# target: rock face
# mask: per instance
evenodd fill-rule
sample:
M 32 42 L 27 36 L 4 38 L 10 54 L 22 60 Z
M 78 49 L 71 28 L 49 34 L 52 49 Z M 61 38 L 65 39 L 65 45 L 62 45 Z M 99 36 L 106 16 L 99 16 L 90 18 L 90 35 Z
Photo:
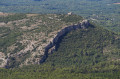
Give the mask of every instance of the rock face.
M 7 59 L 5 58 L 5 54 L 1 52 L 0 53 L 0 67 L 4 67 L 7 63 Z
M 56 48 L 58 41 L 59 43 L 59 40 L 60 38 L 73 30 L 80 29 L 87 29 L 89 26 L 90 25 L 88 20 L 83 20 L 82 22 L 75 25 L 72 25 L 64 28 L 59 32 L 58 33 L 54 39 L 52 39 L 54 40 L 50 42 L 45 48 L 45 53 L 43 57 L 40 61 L 40 63 L 43 63 L 47 57 L 49 53 L 50 54 L 54 52 L 52 51 L 55 51 L 57 47 Z
M 6 23 L 5 24 L 4 20 L 0 22 L 0 30 L 3 32 L 0 32 L 0 67 L 11 68 L 17 67 L 21 67 L 25 65 L 40 64 L 46 60 L 48 54 L 53 53 L 53 51 L 57 50 L 58 47 L 60 42 L 59 42 L 62 38 L 66 34 L 73 30 L 80 29 L 85 29 L 89 26 L 89 22 L 86 20 L 82 20 L 84 19 L 80 16 L 75 15 L 73 14 L 69 16 L 68 15 L 60 14 L 62 15 L 52 14 L 45 14 L 47 15 L 39 14 L 20 14 L 17 20 L 12 18 Z M 13 17 L 16 17 L 17 14 L 9 14 L 1 13 L 0 17 L 1 16 L 6 16 L 3 18 L 9 17 L 9 15 Z M 78 19 L 76 20 L 74 22 L 74 19 Z M 66 20 L 67 18 L 67 22 Z M 23 17 L 24 16 L 26 17 Z M 70 18 L 72 19 L 69 19 Z

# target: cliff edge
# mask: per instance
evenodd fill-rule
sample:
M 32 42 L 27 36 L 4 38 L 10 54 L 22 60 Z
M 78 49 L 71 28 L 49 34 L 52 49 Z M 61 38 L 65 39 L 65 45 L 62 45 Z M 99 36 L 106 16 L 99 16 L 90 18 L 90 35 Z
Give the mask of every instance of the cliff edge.
M 47 57 L 49 53 L 50 54 L 53 53 L 56 49 L 57 51 L 57 45 L 59 42 L 60 39 L 61 41 L 61 37 L 62 37 L 73 30 L 82 29 L 87 29 L 90 25 L 89 20 L 83 20 L 83 21 L 77 24 L 76 24 L 69 26 L 66 27 L 60 30 L 57 34 L 53 39 L 51 42 L 50 40 L 50 42 L 45 48 L 45 53 L 43 57 L 40 61 L 40 63 L 43 63 Z
M 1 20 L 0 21 L 0 32 L 1 30 L 0 37 L 0 51 L 2 55 L 0 57 L 0 67 L 12 68 L 17 67 L 22 67 L 23 65 L 40 64 L 45 61 L 46 57 L 47 59 L 47 54 L 52 53 L 52 51 L 56 50 L 57 43 L 58 43 L 62 36 L 63 36 L 73 30 L 80 29 L 87 29 L 89 26 L 89 21 L 87 20 L 85 20 L 80 16 L 72 14 L 71 15 L 59 14 L 20 14 L 13 14 L 5 13 L 0 16 Z

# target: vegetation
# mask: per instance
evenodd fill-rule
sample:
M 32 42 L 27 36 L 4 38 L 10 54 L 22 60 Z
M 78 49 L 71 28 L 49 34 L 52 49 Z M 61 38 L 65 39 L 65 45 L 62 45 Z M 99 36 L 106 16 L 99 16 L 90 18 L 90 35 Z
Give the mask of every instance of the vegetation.
M 59 18 L 63 21 L 67 23 L 70 22 L 80 22 L 78 21 L 83 20 L 83 16 L 82 18 L 81 16 L 72 14 L 73 15 L 60 15 Z
M 30 65 L 32 61 L 32 65 L 36 59 L 38 60 L 39 57 L 39 59 L 43 56 L 37 56 L 37 58 L 34 55 L 30 55 L 35 53 L 32 52 L 38 53 L 42 54 L 41 53 L 40 51 L 44 50 L 45 47 L 46 46 L 41 44 L 47 44 L 51 37 L 52 39 L 55 33 L 56 34 L 58 30 L 62 29 L 61 28 L 71 24 L 80 22 L 82 19 L 82 17 L 77 15 L 73 15 L 69 16 L 64 14 L 30 14 L 18 14 L 6 13 L 2 16 L 1 16 L 0 31 L 1 31 L 0 34 L 1 39 L 0 40 L 0 52 L 1 52 L 6 55 L 5 56 L 6 60 L 8 58 L 9 60 L 6 67 L 9 68 L 19 67 L 22 63 L 23 63 L 29 58 L 33 58 L 33 60 L 29 60 L 28 62 Z M 67 19 L 70 18 L 71 18 L 71 20 Z M 35 40 L 36 42 L 35 44 L 34 42 Z M 65 20 L 65 21 L 63 20 L 64 18 Z M 3 62 L 1 61 L 0 61 L 1 63 Z M 60 17 L 63 16 L 65 17 Z M 7 23 L 2 23 L 5 22 Z M 32 43 L 33 41 L 33 44 L 30 43 Z M 75 20 L 76 19 L 78 20 Z M 75 21 L 72 21 L 73 20 Z M 52 32 L 54 33 L 51 33 Z M 39 49 L 40 48 L 42 49 Z
M 0 71 L 0 79 L 120 79 L 120 36 L 116 34 L 116 33 L 120 34 L 120 21 L 119 23 L 120 18 L 119 14 L 120 12 L 119 5 L 113 4 L 119 2 L 119 0 L 105 0 L 107 1 L 101 0 L 1 0 L 0 3 L 0 11 L 4 12 L 25 13 L 43 13 L 41 14 L 50 13 L 56 13 L 61 14 L 59 13 L 65 14 L 69 12 L 73 12 L 73 14 L 79 14 L 77 15 L 57 15 L 57 17 L 52 15 L 45 15 L 31 16 L 28 21 L 20 22 L 12 22 L 12 24 L 7 23 L 10 21 L 14 21 L 21 20 L 26 18 L 28 19 L 27 15 L 25 14 L 20 14 L 10 15 L 2 17 L 0 16 L 0 22 L 2 22 L 6 23 L 3 27 L 1 23 L 0 32 L 0 52 L 3 52 L 6 56 L 9 52 L 11 54 L 15 54 L 15 53 L 20 51 L 33 40 L 39 41 L 39 44 L 32 45 L 31 48 L 34 47 L 35 49 L 30 51 L 30 50 L 27 51 L 23 54 L 9 57 L 9 61 L 7 66 L 5 67 L 11 69 L 7 69 L 1 68 Z M 69 25 L 69 24 L 78 22 L 84 18 L 81 17 L 82 15 L 85 18 L 90 19 L 95 23 L 97 23 L 97 25 L 92 25 L 94 26 L 87 28 L 89 29 L 79 29 L 75 31 L 73 31 L 69 33 L 65 36 L 60 39 L 57 45 L 57 50 L 52 54 L 48 55 L 47 59 L 43 64 L 39 65 L 35 65 L 27 66 L 20 68 L 15 68 L 13 67 L 18 67 L 29 57 L 30 59 L 31 52 L 35 52 L 38 53 L 37 47 L 41 46 L 41 42 L 37 39 L 41 39 L 42 43 L 46 43 L 48 40 L 46 39 L 49 35 L 51 32 L 56 31 L 62 27 L 64 25 Z M 104 27 L 117 33 L 112 32 L 102 28 L 103 27 Z M 26 40 L 29 42 L 25 42 L 21 43 L 19 42 L 24 40 Z M 101 27 L 97 27 L 98 25 L 103 26 Z M 38 25 L 32 25 L 34 24 L 40 24 Z M 24 34 L 23 38 L 21 38 L 23 34 Z M 43 39 L 42 40 L 43 37 L 47 37 Z M 2 62 L 1 58 L 0 62 Z M 60 27 L 55 27 L 58 26 Z M 40 56 L 35 56 L 38 57 Z
M 87 29 L 80 29 L 76 31 L 72 31 L 71 33 L 67 34 L 67 36 L 63 37 L 63 38 L 59 44 L 58 42 L 57 51 L 50 55 L 48 57 L 45 63 L 49 63 L 55 66 L 71 67 L 71 66 L 80 68 L 81 73 L 82 71 L 82 70 L 86 72 L 92 72 L 90 71 L 99 72 L 110 71 L 115 70 L 119 70 L 119 65 L 120 63 L 118 62 L 120 57 L 120 46 L 119 48 L 120 39 L 118 35 L 117 37 L 114 33 L 104 29 L 100 27 L 90 27 Z
M 3 22 L 8 23 L 9 21 L 13 21 L 22 19 L 26 18 L 26 14 L 16 14 L 12 15 L 4 16 L 0 17 L 0 22 Z
M 91 25 L 88 29 L 79 29 L 75 31 L 73 31 L 64 36 L 57 45 L 58 45 L 57 51 L 56 51 L 52 54 L 48 55 L 48 57 L 46 61 L 42 64 L 41 65 L 37 65 L 25 66 L 21 68 L 2 69 L 0 69 L 0 78 L 5 79 L 47 79 L 84 79 L 118 79 L 120 78 L 119 73 L 120 75 L 120 64 L 119 60 L 120 56 L 120 45 L 119 47 L 120 41 L 120 36 L 114 33 L 100 27 L 95 26 Z
M 40 13 L 44 14 L 53 13 L 61 14 L 62 12 L 62 14 L 70 12 L 73 12 L 75 14 L 79 14 L 77 15 L 83 16 L 88 19 L 91 19 L 96 22 L 102 26 L 107 28 L 118 33 L 119 31 L 120 33 L 120 25 L 119 27 L 120 23 L 119 21 L 120 19 L 120 15 L 119 17 L 120 8 L 119 10 L 120 5 L 114 4 L 112 3 L 116 3 L 120 1 L 118 0 L 105 0 L 107 1 L 103 0 L 28 0 L 30 1 L 26 0 L 1 0 L 0 3 L 0 10 L 1 12 L 16 13 Z
M 23 33 L 19 32 L 9 32 L 9 33 L 4 36 L 6 37 L 1 38 L 0 41 L 0 50 L 1 52 L 5 52 L 7 55 L 6 51 L 7 53 L 7 47 L 8 47 L 13 44 L 16 43 L 17 37 L 21 35 Z
M 64 68 L 49 66 L 51 65 L 45 64 L 47 65 L 37 66 L 32 66 L 28 67 L 27 65 L 27 67 L 20 69 L 22 68 L 16 69 L 0 69 L 0 75 L 1 79 L 118 79 L 120 78 L 119 73 L 120 75 L 120 72 L 108 72 L 98 73 L 100 72 L 94 73 L 81 73 L 80 70 L 79 70 L 76 68 L 70 68 L 66 67 Z

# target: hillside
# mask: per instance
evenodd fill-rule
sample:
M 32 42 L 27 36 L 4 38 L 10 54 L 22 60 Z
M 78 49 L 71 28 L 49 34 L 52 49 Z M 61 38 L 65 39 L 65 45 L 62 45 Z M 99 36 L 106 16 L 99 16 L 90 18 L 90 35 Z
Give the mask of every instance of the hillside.
M 47 15 L 41 14 L 24 14 L 6 13 L 1 13 L 0 20 L 0 39 L 0 67 L 4 67 L 8 68 L 19 67 L 24 65 L 39 64 L 41 63 L 44 56 L 46 46 L 51 42 L 60 30 L 68 26 L 74 25 L 75 24 L 79 24 L 84 19 L 80 16 L 76 15 L 68 15 L 46 14 Z
M 120 0 L 0 0 L 0 79 L 120 79 Z
M 86 27 L 88 28 L 82 28 L 70 31 L 64 35 L 60 36 L 59 40 L 55 43 L 55 48 L 56 48 L 53 52 L 49 53 L 46 54 L 48 54 L 47 58 L 44 63 L 40 64 L 42 65 L 37 65 L 25 66 L 21 68 L 1 69 L 0 70 L 0 77 L 3 79 L 46 79 L 119 79 L 120 77 L 120 45 L 120 36 L 114 33 L 96 25 L 91 22 L 90 22 L 89 26 Z
M 60 40 L 57 45 L 57 50 L 52 54 L 48 55 L 48 57 L 45 63 L 48 64 L 48 63 L 55 66 L 68 67 L 78 67 L 81 71 L 82 72 L 89 72 L 93 71 L 94 72 L 98 72 L 115 71 L 119 71 L 120 59 L 120 36 L 119 36 L 112 32 L 102 28 L 95 25 L 92 25 L 88 27 L 90 28 L 84 29 L 78 29 L 77 31 L 73 31 L 69 33 Z

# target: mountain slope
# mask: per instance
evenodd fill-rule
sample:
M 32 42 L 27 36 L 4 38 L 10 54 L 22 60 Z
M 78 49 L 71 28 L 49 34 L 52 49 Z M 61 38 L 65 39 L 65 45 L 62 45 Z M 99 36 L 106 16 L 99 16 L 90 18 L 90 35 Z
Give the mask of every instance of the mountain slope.
M 115 70 L 119 70 L 120 52 L 120 36 L 117 35 L 112 32 L 111 32 L 100 27 L 96 27 L 96 26 L 94 27 L 90 27 L 86 29 L 78 29 L 77 31 L 73 31 L 68 34 L 59 42 L 57 48 L 58 46 L 57 51 L 52 54 L 48 55 L 48 57 L 45 63 L 48 63 L 55 66 L 68 67 L 78 67 L 83 70 L 85 69 L 85 70 L 89 72 L 89 70 L 92 71 L 106 71 Z
M 39 65 L 23 66 L 25 67 L 20 68 L 4 69 L 0 69 L 0 78 L 5 79 L 48 79 L 118 79 L 120 78 L 119 73 L 120 75 L 120 45 L 120 36 L 112 32 L 92 24 L 87 28 L 83 29 L 79 29 L 72 31 L 61 38 L 57 44 L 57 50 L 51 54 L 49 54 L 47 59 L 43 64 Z
M 65 27 L 80 23 L 84 19 L 80 16 L 76 15 L 69 15 L 61 14 L 63 15 L 57 14 L 24 14 L 6 13 L 1 13 L 0 16 L 0 53 L 0 67 L 4 67 L 8 68 L 19 67 L 24 65 L 39 64 L 40 64 L 44 55 L 46 46 L 50 43 L 61 29 L 64 29 Z

